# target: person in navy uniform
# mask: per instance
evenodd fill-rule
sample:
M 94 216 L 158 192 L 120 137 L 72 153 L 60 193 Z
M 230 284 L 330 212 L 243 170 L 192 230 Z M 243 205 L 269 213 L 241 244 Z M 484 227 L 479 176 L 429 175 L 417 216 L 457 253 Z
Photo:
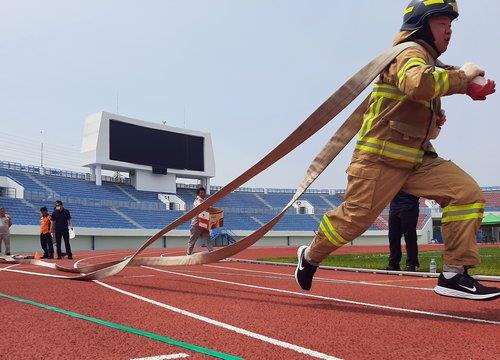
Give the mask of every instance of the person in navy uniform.
M 389 264 L 385 269 L 399 271 L 402 254 L 401 247 L 401 237 L 404 235 L 407 257 L 405 271 L 415 271 L 419 267 L 418 254 L 417 235 L 416 231 L 419 214 L 419 198 L 401 190 L 390 203 L 389 222 L 389 243 L 390 249 Z
M 51 216 L 51 232 L 56 240 L 57 259 L 62 259 L 61 240 L 64 239 L 65 247 L 68 259 L 73 259 L 69 237 L 69 228 L 73 229 L 73 225 L 71 215 L 69 211 L 64 208 L 62 201 L 57 200 L 55 204 L 55 208 Z

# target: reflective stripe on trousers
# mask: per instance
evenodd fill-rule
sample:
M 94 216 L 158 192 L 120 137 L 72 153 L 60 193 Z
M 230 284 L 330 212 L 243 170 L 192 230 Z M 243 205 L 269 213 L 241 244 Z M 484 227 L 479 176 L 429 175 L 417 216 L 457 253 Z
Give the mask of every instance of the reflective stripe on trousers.
M 475 203 L 464 205 L 454 205 L 446 206 L 443 211 L 441 222 L 446 223 L 459 221 L 463 221 L 475 219 L 481 219 L 483 218 L 485 203 L 479 202 L 481 203 Z
M 322 219 L 321 223 L 320 224 L 320 232 L 334 245 L 339 247 L 344 245 L 348 243 L 350 241 L 345 240 L 337 231 L 333 226 L 328 218 L 326 214 L 325 214 Z

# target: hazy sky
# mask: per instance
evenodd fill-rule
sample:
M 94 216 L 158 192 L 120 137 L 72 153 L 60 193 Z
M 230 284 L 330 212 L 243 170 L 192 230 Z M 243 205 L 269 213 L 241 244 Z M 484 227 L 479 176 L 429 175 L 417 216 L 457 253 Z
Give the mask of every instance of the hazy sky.
M 211 184 L 224 185 L 252 165 L 282 140 L 350 76 L 379 53 L 389 47 L 401 24 L 403 10 L 409 1 L 381 0 L 333 1 L 185 1 L 110 1 L 100 0 L 70 1 L 2 1 L 0 28 L 0 159 L 39 165 L 39 141 L 41 128 L 48 149 L 46 165 L 70 168 L 77 167 L 76 149 L 80 147 L 84 117 L 99 111 L 117 112 L 117 93 L 119 114 L 154 122 L 166 121 L 168 125 L 211 132 L 214 148 L 217 173 Z M 441 156 L 452 159 L 467 171 L 483 186 L 500 184 L 500 115 L 500 94 L 496 93 L 485 102 L 473 102 L 467 96 L 457 95 L 443 99 L 448 121 L 435 145 Z M 487 70 L 487 76 L 500 82 L 500 1 L 462 0 L 458 2 L 461 16 L 454 25 L 454 35 L 448 52 L 440 58 L 445 62 L 461 66 L 466 60 L 475 62 Z M 344 114 L 333 121 L 310 140 L 279 163 L 246 185 L 263 187 L 296 187 L 311 160 L 344 119 Z M 312 188 L 344 188 L 346 183 L 345 171 L 353 149 L 352 143 L 318 180 Z

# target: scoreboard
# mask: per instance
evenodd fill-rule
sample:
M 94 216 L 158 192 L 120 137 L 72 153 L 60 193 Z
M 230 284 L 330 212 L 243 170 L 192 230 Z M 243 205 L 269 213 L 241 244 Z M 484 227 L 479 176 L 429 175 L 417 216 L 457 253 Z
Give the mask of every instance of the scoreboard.
M 109 120 L 109 154 L 110 160 L 113 160 L 137 164 L 152 166 L 153 172 L 158 173 L 166 172 L 168 168 L 181 170 L 204 171 L 204 139 L 203 137 L 155 129 L 136 125 L 112 119 Z
M 132 185 L 141 190 L 175 193 L 176 185 L 176 178 L 201 179 L 204 184 L 208 184 L 210 178 L 215 177 L 215 164 L 211 137 L 209 133 L 188 129 L 177 128 L 163 124 L 144 121 L 106 112 L 101 112 L 88 116 L 85 120 L 81 152 L 81 165 L 90 168 L 92 177 L 98 182 L 102 170 L 128 172 Z

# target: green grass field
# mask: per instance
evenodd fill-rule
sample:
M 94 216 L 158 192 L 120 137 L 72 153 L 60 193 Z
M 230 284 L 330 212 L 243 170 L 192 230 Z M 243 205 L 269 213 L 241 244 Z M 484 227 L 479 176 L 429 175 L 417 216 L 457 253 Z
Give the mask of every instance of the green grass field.
M 341 254 L 333 256 L 329 256 L 323 261 L 321 265 L 330 266 L 349 267 L 358 268 L 381 269 L 388 265 L 388 253 L 362 253 L 360 254 Z M 477 267 L 469 271 L 470 274 L 493 275 L 500 275 L 500 247 L 493 247 L 491 248 L 480 248 L 479 252 L 481 256 L 481 264 Z M 436 259 L 438 273 L 442 270 L 442 253 L 439 251 L 421 251 L 419 254 L 420 267 L 417 271 L 426 272 L 429 270 L 429 263 L 432 258 Z M 285 258 L 261 258 L 257 260 L 290 263 L 297 263 L 297 257 L 287 257 Z M 404 255 L 400 265 L 404 270 L 406 259 L 406 255 Z

